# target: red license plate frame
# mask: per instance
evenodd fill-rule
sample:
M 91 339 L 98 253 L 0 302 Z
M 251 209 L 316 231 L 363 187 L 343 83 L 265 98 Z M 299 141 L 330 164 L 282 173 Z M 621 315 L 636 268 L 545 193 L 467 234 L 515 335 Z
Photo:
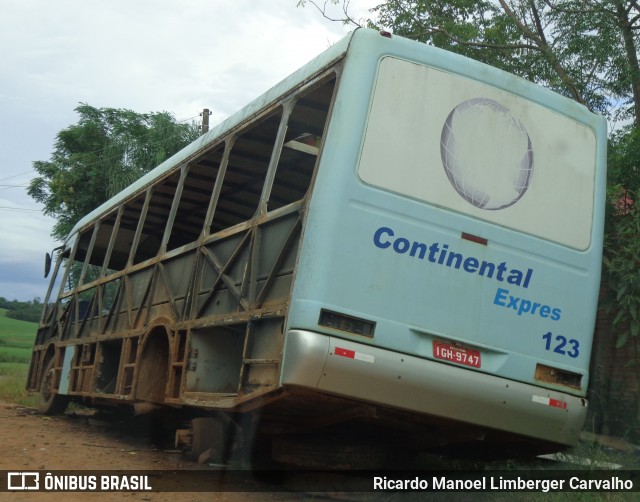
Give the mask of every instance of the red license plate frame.
M 481 352 L 478 350 L 438 340 L 433 340 L 433 354 L 434 358 L 473 368 L 480 368 L 482 363 L 481 358 Z

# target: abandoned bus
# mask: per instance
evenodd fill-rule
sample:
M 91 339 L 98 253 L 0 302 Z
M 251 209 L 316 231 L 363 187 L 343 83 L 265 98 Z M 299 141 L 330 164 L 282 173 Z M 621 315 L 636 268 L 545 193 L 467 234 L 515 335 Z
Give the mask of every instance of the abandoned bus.
M 454 54 L 388 34 L 360 28 L 81 220 L 59 250 L 31 360 L 28 389 L 41 392 L 41 412 L 58 413 L 70 400 L 109 405 L 144 403 L 199 414 L 221 424 L 251 423 L 278 445 L 308 438 L 375 435 L 375 442 L 426 449 L 448 445 L 515 445 L 535 451 L 558 450 L 576 441 L 587 412 L 588 373 L 599 285 L 603 233 L 606 121 L 573 101 L 517 77 Z

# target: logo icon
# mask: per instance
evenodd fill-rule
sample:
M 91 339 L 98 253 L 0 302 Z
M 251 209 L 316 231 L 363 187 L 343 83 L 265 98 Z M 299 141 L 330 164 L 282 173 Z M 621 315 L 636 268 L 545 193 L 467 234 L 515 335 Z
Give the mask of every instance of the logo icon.
M 460 103 L 449 114 L 442 129 L 440 145 L 442 163 L 449 181 L 458 194 L 475 207 L 486 210 L 500 210 L 515 204 L 524 194 L 529 186 L 533 171 L 533 152 L 530 137 L 522 122 L 512 114 L 510 110 L 495 100 L 484 98 L 474 98 Z
M 39 472 L 7 472 L 7 490 L 10 491 L 39 490 Z

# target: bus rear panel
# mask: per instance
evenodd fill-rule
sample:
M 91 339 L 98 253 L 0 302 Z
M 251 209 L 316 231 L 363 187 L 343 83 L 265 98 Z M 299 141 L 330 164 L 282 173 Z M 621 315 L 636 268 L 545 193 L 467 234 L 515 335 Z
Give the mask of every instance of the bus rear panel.
M 350 397 L 560 445 L 574 444 L 586 416 L 589 362 L 599 287 L 604 196 L 605 123 L 576 104 L 514 77 L 457 56 L 399 39 L 392 44 L 375 36 L 366 58 L 357 38 L 351 47 L 311 202 L 289 315 L 282 383 Z M 371 74 L 370 93 L 349 83 Z M 347 135 L 354 140 L 349 148 L 343 144 Z

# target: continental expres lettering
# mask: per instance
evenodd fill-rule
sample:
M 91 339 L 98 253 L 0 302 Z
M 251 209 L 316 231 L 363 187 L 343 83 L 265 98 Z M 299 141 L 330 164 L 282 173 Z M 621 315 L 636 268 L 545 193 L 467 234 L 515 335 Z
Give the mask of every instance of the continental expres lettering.
M 407 239 L 401 236 L 396 236 L 394 230 L 388 227 L 380 227 L 374 233 L 373 242 L 376 247 L 427 262 L 434 265 L 451 268 L 488 278 L 499 282 L 526 289 L 530 286 L 534 272 L 533 268 L 521 269 L 512 267 L 505 261 L 498 263 L 464 255 L 450 249 L 448 244 L 439 242 L 429 243 Z M 561 317 L 561 309 L 547 305 L 542 302 L 518 297 L 507 289 L 500 287 L 491 301 L 496 306 L 510 309 L 519 316 L 526 314 L 558 321 Z
M 500 306 L 512 309 L 516 312 L 518 316 L 522 316 L 523 314 L 538 315 L 543 318 L 548 318 L 554 321 L 560 320 L 561 314 L 561 310 L 558 308 L 553 308 L 545 304 L 514 296 L 510 294 L 509 290 L 498 288 L 494 300 L 494 305 Z
M 399 254 L 404 254 L 439 265 L 463 270 L 466 272 L 475 274 L 528 289 L 534 271 L 530 268 L 525 272 L 521 270 L 508 267 L 507 262 L 496 263 L 485 261 L 481 261 L 474 257 L 466 257 L 450 250 L 448 244 L 433 243 L 429 245 L 423 242 L 411 241 L 403 237 L 395 237 L 394 231 L 387 227 L 381 227 L 374 234 L 374 244 L 381 249 L 391 249 Z

